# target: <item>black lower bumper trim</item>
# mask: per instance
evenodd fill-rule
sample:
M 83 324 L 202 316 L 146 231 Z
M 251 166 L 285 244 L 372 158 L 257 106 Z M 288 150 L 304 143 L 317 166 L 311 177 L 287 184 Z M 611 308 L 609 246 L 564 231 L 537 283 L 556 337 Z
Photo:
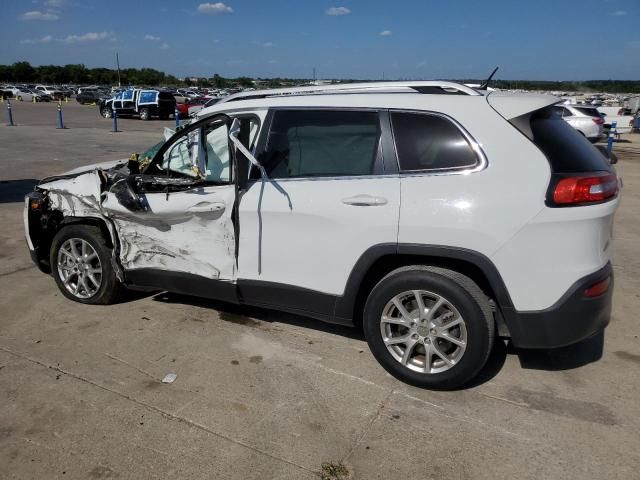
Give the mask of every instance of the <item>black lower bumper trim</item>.
M 529 311 L 503 310 L 514 346 L 522 348 L 558 348 L 577 343 L 590 337 L 602 330 L 608 325 L 611 313 L 613 288 L 613 272 L 610 262 L 602 269 L 579 280 L 550 308 L 539 311 Z M 589 298 L 584 296 L 585 289 L 608 277 L 612 279 L 607 291 L 600 296 Z

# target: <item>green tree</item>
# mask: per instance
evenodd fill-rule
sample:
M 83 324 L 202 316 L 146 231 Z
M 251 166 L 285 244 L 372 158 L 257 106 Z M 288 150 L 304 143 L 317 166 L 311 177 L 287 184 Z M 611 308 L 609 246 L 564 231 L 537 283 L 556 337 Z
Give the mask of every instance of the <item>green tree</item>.
M 15 81 L 27 82 L 31 82 L 36 80 L 38 76 L 36 70 L 31 66 L 29 62 L 23 61 L 21 62 L 17 62 L 12 65 L 13 71 L 13 77 Z

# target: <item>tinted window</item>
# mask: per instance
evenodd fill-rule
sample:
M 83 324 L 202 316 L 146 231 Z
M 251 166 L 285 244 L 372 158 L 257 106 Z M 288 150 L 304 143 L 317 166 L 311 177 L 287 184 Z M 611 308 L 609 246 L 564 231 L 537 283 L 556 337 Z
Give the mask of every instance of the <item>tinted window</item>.
M 574 115 L 569 109 L 559 106 L 556 106 L 552 107 L 553 112 L 557 114 L 561 117 L 563 117 L 574 116 Z
M 312 111 L 306 110 L 284 111 L 275 111 L 265 153 L 259 158 L 271 178 L 285 178 L 359 175 L 368 175 L 373 173 L 379 149 L 380 130 L 377 112 L 337 111 Z
M 478 162 L 478 158 L 471 146 L 462 133 L 452 122 L 440 116 L 423 114 L 393 112 L 392 117 L 392 122 L 397 151 L 401 170 L 407 171 L 416 170 L 430 170 L 466 168 L 475 166 Z
M 579 111 L 579 112 L 592 117 L 600 117 L 600 115 L 599 111 L 595 108 L 578 107 L 574 107 L 575 109 Z
M 541 149 L 548 159 L 554 173 L 568 173 L 594 171 L 609 171 L 610 167 L 602 154 L 585 138 L 568 124 L 552 113 L 551 109 L 545 109 L 533 115 L 530 122 L 533 135 L 533 142 Z

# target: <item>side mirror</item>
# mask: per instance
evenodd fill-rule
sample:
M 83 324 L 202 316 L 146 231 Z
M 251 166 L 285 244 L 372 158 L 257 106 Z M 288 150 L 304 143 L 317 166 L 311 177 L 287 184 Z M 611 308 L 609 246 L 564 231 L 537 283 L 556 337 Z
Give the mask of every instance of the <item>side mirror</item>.
M 267 177 L 265 169 L 247 148 L 242 143 L 239 138 L 241 127 L 240 120 L 236 117 L 232 123 L 229 133 L 229 138 L 238 153 L 238 150 L 246 159 L 260 171 L 262 179 L 266 181 Z M 242 190 L 246 188 L 248 181 L 248 172 L 241 173 L 241 169 L 236 169 L 239 175 L 238 180 L 239 186 Z

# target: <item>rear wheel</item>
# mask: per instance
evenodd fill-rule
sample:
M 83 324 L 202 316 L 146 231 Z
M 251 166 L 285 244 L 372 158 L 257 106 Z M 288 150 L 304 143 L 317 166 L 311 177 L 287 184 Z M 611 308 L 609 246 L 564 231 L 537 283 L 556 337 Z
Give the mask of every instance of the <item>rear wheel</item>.
M 149 109 L 145 108 L 141 108 L 139 112 L 140 119 L 146 121 L 150 119 L 150 113 Z
M 71 225 L 60 230 L 53 239 L 50 255 L 50 263 L 53 276 L 61 292 L 68 298 L 81 303 L 92 304 L 109 304 L 117 302 L 124 292 L 124 288 L 117 279 L 111 263 L 112 250 L 107 244 L 99 228 L 91 225 Z
M 373 354 L 386 370 L 400 380 L 416 386 L 437 389 L 450 389 L 460 387 L 474 378 L 485 365 L 493 344 L 494 332 L 494 322 L 488 300 L 479 287 L 469 278 L 457 272 L 441 268 L 422 266 L 411 266 L 395 270 L 382 279 L 371 292 L 365 306 L 364 315 L 364 330 L 367 341 Z

